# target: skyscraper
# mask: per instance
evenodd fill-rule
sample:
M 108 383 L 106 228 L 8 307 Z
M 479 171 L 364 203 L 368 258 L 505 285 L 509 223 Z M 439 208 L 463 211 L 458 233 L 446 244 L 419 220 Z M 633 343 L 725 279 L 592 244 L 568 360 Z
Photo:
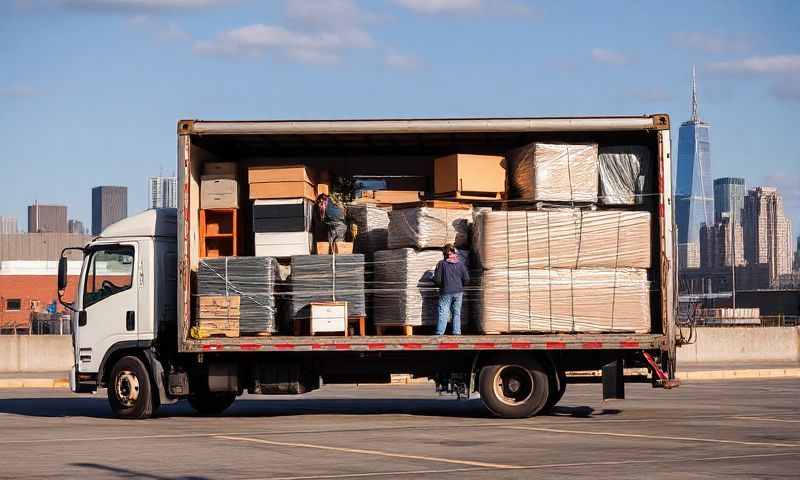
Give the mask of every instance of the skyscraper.
M 44 232 L 59 233 L 67 233 L 67 207 L 62 205 L 44 205 L 36 203 L 33 205 L 28 206 L 28 233 Z
M 127 217 L 127 187 L 121 186 L 99 186 L 92 189 L 92 235 L 98 235 L 109 225 Z
M 745 182 L 743 178 L 727 177 L 715 179 L 713 184 L 714 192 L 714 219 L 715 223 L 721 223 L 724 218 L 733 218 L 737 224 L 741 225 L 745 193 Z
M 732 222 L 732 218 L 724 218 L 721 222 L 711 225 L 703 225 L 700 229 L 700 246 L 701 268 L 707 272 L 713 272 L 733 266 L 744 266 L 746 262 L 744 257 L 743 232 L 741 224 L 737 222 Z
M 790 273 L 792 268 L 793 240 L 791 221 L 784 215 L 783 200 L 775 188 L 771 187 L 758 187 L 749 191 L 744 200 L 743 228 L 744 232 L 745 257 L 749 264 L 767 264 L 770 282 L 776 282 L 782 274 Z
M 690 120 L 681 124 L 679 131 L 677 173 L 675 197 L 676 203 L 676 220 L 678 231 L 679 268 L 699 268 L 699 232 L 701 224 L 711 225 L 714 220 L 714 205 L 711 171 L 710 140 L 710 124 L 699 120 L 694 67 L 692 73 L 692 114 Z
M 73 219 L 68 220 L 68 232 L 75 234 L 85 234 L 85 228 L 83 223 L 79 220 Z
M 148 209 L 159 208 L 177 208 L 177 177 L 170 177 L 154 176 L 148 178 Z
M 0 234 L 14 234 L 18 233 L 18 225 L 16 217 L 4 216 L 0 216 Z

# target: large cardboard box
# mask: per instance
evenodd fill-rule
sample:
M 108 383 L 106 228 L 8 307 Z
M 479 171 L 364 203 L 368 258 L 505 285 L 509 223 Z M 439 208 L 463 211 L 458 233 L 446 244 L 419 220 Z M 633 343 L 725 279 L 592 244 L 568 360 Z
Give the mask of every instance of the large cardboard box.
M 316 191 L 312 184 L 305 181 L 275 181 L 271 182 L 265 182 L 251 183 L 249 186 L 249 197 L 251 200 L 262 199 L 276 199 L 305 198 L 313 200 L 316 198 Z
M 434 167 L 435 193 L 439 194 L 457 192 L 501 193 L 505 191 L 506 177 L 505 158 L 501 156 L 462 154 L 454 154 L 436 159 Z
M 238 183 L 234 175 L 228 174 L 224 175 L 205 175 L 201 176 L 201 192 L 200 207 L 204 209 L 219 208 L 238 208 Z
M 266 182 L 300 182 L 315 183 L 314 176 L 306 166 L 302 165 L 289 165 L 287 166 L 252 166 L 248 168 L 248 182 L 252 184 Z
M 204 164 L 204 175 L 236 175 L 237 172 L 236 163 L 232 162 L 209 162 Z
M 353 254 L 353 242 L 343 242 L 337 241 L 334 245 L 335 249 L 335 253 L 338 255 L 345 254 Z M 326 255 L 331 254 L 331 246 L 329 242 L 325 241 L 316 242 L 316 253 L 319 255 Z

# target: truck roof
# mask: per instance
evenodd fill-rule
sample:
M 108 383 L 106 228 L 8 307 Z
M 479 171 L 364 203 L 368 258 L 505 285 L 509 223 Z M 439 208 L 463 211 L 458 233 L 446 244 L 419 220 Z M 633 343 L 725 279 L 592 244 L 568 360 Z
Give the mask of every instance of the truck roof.
M 156 209 L 151 209 L 119 221 L 105 228 L 98 238 L 115 237 L 177 237 L 177 209 L 173 208 L 160 208 Z

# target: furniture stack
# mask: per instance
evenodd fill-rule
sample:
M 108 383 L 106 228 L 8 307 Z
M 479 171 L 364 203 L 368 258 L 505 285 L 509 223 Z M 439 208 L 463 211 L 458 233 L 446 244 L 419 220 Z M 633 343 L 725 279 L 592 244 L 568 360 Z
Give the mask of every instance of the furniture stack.
M 210 258 L 238 255 L 239 245 L 238 223 L 239 193 L 236 169 L 236 164 L 231 162 L 206 163 L 201 180 L 200 189 L 199 233 L 200 239 L 200 256 Z

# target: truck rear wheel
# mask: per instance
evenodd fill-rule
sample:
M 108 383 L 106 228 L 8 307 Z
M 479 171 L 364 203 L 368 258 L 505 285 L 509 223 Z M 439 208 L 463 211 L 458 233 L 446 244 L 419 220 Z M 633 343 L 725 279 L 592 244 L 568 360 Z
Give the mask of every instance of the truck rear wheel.
M 494 415 L 503 418 L 526 418 L 537 414 L 545 405 L 548 399 L 550 386 L 546 372 L 536 360 L 531 358 L 509 358 L 483 367 L 480 372 L 478 384 L 479 393 L 484 404 Z
M 151 385 L 150 376 L 146 366 L 142 360 L 134 356 L 125 356 L 116 362 L 109 377 L 107 392 L 110 405 L 116 416 L 128 419 L 139 419 L 150 418 L 157 407 Z
M 237 394 L 232 392 L 215 393 L 207 392 L 189 394 L 188 401 L 192 408 L 199 413 L 205 415 L 214 415 L 222 413 L 225 410 L 235 401 Z

